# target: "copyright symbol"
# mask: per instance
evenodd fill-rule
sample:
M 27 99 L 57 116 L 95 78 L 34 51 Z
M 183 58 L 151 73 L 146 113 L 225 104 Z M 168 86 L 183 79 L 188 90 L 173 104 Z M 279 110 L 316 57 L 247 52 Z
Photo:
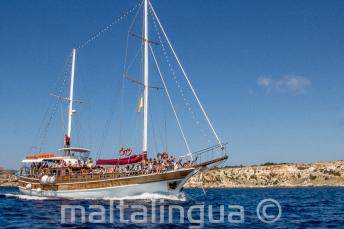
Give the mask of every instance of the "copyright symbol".
M 276 222 L 280 218 L 282 214 L 282 210 L 281 206 L 279 202 L 273 199 L 265 199 L 261 201 L 260 201 L 257 207 L 256 212 L 257 216 L 259 219 L 261 221 L 265 223 L 270 224 Z M 277 215 L 275 214 L 268 214 L 267 209 L 270 209 L 275 211 L 277 208 L 278 213 Z

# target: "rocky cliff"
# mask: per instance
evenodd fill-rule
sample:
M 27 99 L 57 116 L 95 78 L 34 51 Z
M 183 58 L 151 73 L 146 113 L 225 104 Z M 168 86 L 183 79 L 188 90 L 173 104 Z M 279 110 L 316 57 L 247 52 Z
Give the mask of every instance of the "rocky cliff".
M 203 172 L 191 178 L 185 187 L 219 187 L 223 188 L 256 187 L 280 187 L 313 186 L 344 186 L 344 161 L 338 161 L 334 162 L 305 163 L 299 164 L 268 164 L 257 166 L 248 166 L 228 167 L 209 170 Z
M 0 169 L 0 187 L 3 186 L 9 187 L 13 186 L 17 186 L 17 177 L 15 175 L 15 171 L 9 170 Z

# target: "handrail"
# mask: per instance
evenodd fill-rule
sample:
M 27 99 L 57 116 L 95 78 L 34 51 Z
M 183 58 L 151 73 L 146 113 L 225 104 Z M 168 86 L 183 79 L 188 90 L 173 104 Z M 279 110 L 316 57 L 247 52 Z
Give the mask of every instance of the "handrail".
M 210 151 L 216 149 L 226 146 L 228 143 L 227 141 L 226 143 L 222 143 L 222 145 L 218 144 L 211 146 L 207 148 L 196 151 L 191 154 L 198 154 Z
M 186 168 L 181 168 L 183 169 L 174 169 L 160 172 L 155 172 L 149 173 L 147 174 L 134 171 L 118 172 L 111 172 L 92 174 L 82 175 L 82 173 L 67 174 L 62 176 L 57 176 L 56 179 L 55 183 L 64 182 L 72 182 L 78 179 L 80 179 L 86 181 L 91 181 L 103 178 L 106 179 L 113 179 L 125 177 L 132 177 L 137 176 L 163 174 L 168 172 L 177 171 L 181 170 Z M 39 177 L 34 177 L 31 176 L 27 177 L 23 177 L 26 178 L 41 180 L 40 179 Z M 194 166 L 190 166 L 192 167 L 186 167 L 189 168 L 194 168 Z
M 197 167 L 202 167 L 212 164 L 222 161 L 229 159 L 228 158 L 228 156 L 226 155 L 222 157 L 221 157 L 208 161 L 198 164 L 194 165 L 194 167 L 199 168 Z

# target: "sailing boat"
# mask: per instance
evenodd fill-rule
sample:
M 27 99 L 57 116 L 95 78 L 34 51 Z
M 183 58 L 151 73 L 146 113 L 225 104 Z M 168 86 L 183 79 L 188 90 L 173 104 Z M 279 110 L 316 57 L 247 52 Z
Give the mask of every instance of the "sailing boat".
M 122 158 L 105 160 L 99 159 L 95 166 L 89 159 L 90 153 L 89 149 L 71 146 L 74 95 L 74 85 L 76 49 L 72 49 L 72 61 L 70 73 L 70 94 L 67 100 L 69 104 L 68 111 L 68 122 L 67 133 L 64 139 L 64 147 L 58 150 L 63 151 L 63 156 L 52 154 L 39 154 L 29 155 L 22 161 L 24 165 L 20 171 L 19 188 L 21 192 L 28 195 L 70 198 L 88 198 L 119 197 L 136 195 L 146 193 L 178 194 L 189 179 L 200 171 L 228 159 L 224 144 L 219 139 L 210 121 L 175 52 L 149 0 L 143 0 L 144 34 L 141 39 L 144 47 L 144 68 L 143 97 L 140 101 L 139 109 L 143 108 L 143 128 L 142 153 L 132 156 L 130 148 L 121 148 Z M 148 12 L 150 8 L 163 32 L 172 51 L 176 58 L 196 100 L 219 144 L 191 153 L 187 144 L 189 153 L 185 156 L 191 158 L 188 162 L 183 164 L 174 157 L 165 153 L 161 154 L 157 160 L 151 161 L 147 159 L 148 149 L 148 135 L 149 73 L 149 50 L 152 55 L 177 121 L 185 141 L 184 134 L 165 82 L 158 65 L 148 34 Z M 201 155 L 218 150 L 222 155 L 209 160 L 201 161 Z M 132 170 L 126 170 L 130 166 L 137 168 Z

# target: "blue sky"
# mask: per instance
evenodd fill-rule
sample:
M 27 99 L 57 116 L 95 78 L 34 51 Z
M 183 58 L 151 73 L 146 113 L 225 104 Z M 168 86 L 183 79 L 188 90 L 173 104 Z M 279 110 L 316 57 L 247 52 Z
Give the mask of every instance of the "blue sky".
M 221 139 L 229 142 L 230 164 L 257 164 L 269 161 L 282 162 L 329 161 L 343 159 L 344 151 L 344 13 L 344 1 L 273 1 L 251 1 L 153 0 L 153 4 Z M 133 0 L 123 1 L 116 0 L 34 1 L 5 0 L 0 2 L 0 140 L 0 166 L 16 168 L 22 158 L 41 142 L 40 126 L 45 127 L 44 114 L 54 100 L 48 94 L 54 91 L 54 85 L 63 74 L 64 66 L 72 47 L 79 45 L 112 21 L 117 16 L 138 2 Z M 125 82 L 124 105 L 120 106 L 119 98 L 126 46 L 126 33 L 134 15 L 132 14 L 77 53 L 76 96 L 86 103 L 78 105 L 74 128 L 75 144 L 87 146 L 94 150 L 94 158 L 102 148 L 102 157 L 113 157 L 120 142 L 138 149 L 141 143 L 140 115 L 135 112 L 141 92 L 138 86 Z M 168 135 L 168 150 L 180 153 L 186 151 L 170 109 L 163 98 L 163 92 L 151 91 L 153 123 L 150 129 L 150 151 L 161 150 L 165 144 L 160 136 Z M 202 124 L 200 128 L 194 128 L 182 101 L 175 99 L 176 106 L 182 116 L 193 151 L 203 147 L 207 144 L 202 135 L 207 134 L 210 143 L 215 143 L 201 115 L 197 116 Z M 64 132 L 65 112 L 62 104 L 48 129 L 43 151 L 55 153 L 61 145 Z M 138 43 L 134 38 L 130 38 L 129 59 L 134 56 Z M 151 84 L 161 85 L 152 64 Z M 140 61 L 130 74 L 140 79 Z M 140 34 L 141 23 L 137 21 L 132 29 Z M 172 90 L 173 80 L 168 74 L 168 68 L 164 69 Z M 151 23 L 150 32 L 152 39 L 158 39 Z M 168 122 L 165 132 L 164 123 L 166 118 Z M 67 87 L 62 93 L 67 97 Z M 156 46 L 158 56 L 163 59 L 159 52 Z M 103 135 L 107 139 L 102 143 Z M 106 122 L 111 117 L 112 123 Z

